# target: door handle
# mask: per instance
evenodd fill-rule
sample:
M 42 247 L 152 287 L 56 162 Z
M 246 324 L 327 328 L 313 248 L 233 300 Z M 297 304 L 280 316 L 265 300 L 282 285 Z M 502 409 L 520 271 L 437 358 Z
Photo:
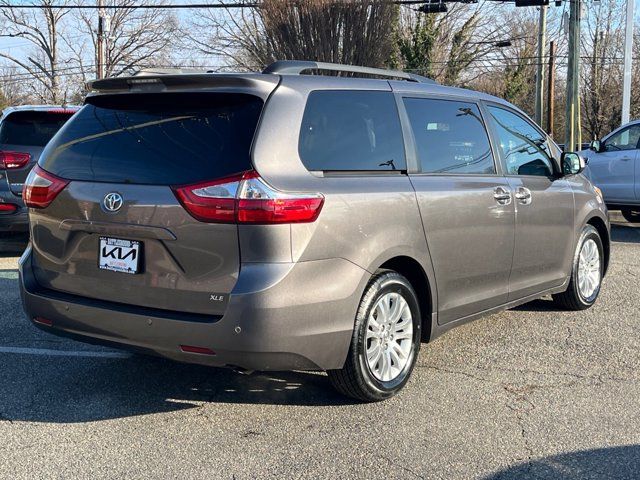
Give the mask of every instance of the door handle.
M 521 204 L 527 205 L 532 203 L 532 196 L 531 192 L 528 188 L 524 187 L 519 187 L 516 189 L 515 196 Z
M 508 189 L 499 186 L 494 189 L 494 198 L 498 204 L 503 205 L 509 205 L 511 202 L 511 193 Z
M 624 161 L 629 161 L 633 158 L 629 157 L 622 157 L 621 160 Z

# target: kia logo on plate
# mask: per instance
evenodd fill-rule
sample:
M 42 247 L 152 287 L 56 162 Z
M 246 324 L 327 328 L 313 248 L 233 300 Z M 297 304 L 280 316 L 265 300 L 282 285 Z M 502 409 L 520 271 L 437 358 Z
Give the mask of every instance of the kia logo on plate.
M 106 195 L 103 200 L 103 204 L 106 210 L 112 212 L 116 212 L 121 208 L 123 204 L 123 200 L 122 196 L 118 193 L 113 192 Z

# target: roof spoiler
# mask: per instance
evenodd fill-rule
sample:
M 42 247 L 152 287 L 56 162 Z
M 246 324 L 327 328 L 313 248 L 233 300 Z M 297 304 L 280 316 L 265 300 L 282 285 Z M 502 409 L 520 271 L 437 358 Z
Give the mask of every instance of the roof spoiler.
M 304 72 L 313 71 L 345 72 L 379 77 L 399 79 L 419 83 L 429 83 L 433 84 L 438 83 L 433 80 L 419 75 L 401 71 L 341 64 L 310 61 L 284 60 L 273 62 L 263 70 L 263 74 L 300 75 Z
M 92 94 L 109 93 L 143 93 L 192 90 L 204 90 L 238 92 L 246 92 L 266 98 L 278 84 L 279 79 L 259 74 L 215 74 L 202 72 L 198 73 L 182 73 L 178 74 L 174 71 L 162 73 L 155 71 L 146 71 L 142 74 L 133 76 L 109 78 L 94 80 L 87 83 L 87 87 Z

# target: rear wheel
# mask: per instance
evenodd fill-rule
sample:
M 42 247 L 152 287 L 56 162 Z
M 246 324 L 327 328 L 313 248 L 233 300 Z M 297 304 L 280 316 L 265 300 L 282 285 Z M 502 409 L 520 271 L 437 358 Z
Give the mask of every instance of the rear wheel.
M 625 209 L 621 209 L 621 213 L 624 218 L 630 223 L 640 223 L 640 210 L 635 210 L 627 208 L 623 208 Z
M 591 307 L 599 295 L 604 265 L 603 258 L 603 245 L 598 231 L 592 225 L 587 225 L 583 230 L 579 239 L 574 257 L 570 282 L 566 291 L 553 296 L 554 302 L 559 306 L 568 310 L 583 310 Z
M 357 313 L 350 349 L 344 367 L 339 370 L 328 371 L 329 378 L 333 386 L 342 394 L 366 402 L 381 401 L 394 395 L 404 387 L 414 367 L 420 345 L 421 316 L 417 297 L 409 281 L 399 273 L 385 270 L 374 277 L 365 291 Z

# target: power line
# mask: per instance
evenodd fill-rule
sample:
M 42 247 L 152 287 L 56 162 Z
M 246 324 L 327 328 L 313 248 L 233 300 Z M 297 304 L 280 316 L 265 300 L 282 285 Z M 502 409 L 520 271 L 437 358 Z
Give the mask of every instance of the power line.
M 113 5 L 104 7 L 110 9 L 198 9 L 205 8 L 209 9 L 240 8 L 256 8 L 260 3 L 250 2 L 238 2 L 222 3 L 204 3 L 182 4 L 173 4 L 153 5 L 149 4 L 135 5 Z M 81 9 L 88 10 L 96 10 L 100 8 L 98 5 L 42 5 L 28 4 L 24 5 L 6 4 L 2 4 L 0 8 L 19 9 L 62 9 L 77 10 Z
M 530 56 L 528 57 L 510 57 L 488 58 L 480 58 L 469 60 L 460 60 L 454 59 L 428 62 L 432 65 L 453 65 L 463 63 L 480 67 L 490 68 L 523 67 L 536 66 L 540 64 L 536 56 Z M 96 64 L 86 64 L 60 68 L 56 69 L 56 76 L 68 76 L 82 74 L 90 74 L 95 72 Z M 162 68 L 193 68 L 207 70 L 224 68 L 225 69 L 233 69 L 232 66 L 200 64 L 175 64 L 171 65 L 163 65 Z M 0 75 L 0 82 L 11 82 L 15 80 L 20 81 L 36 77 L 29 72 L 25 71 L 19 73 Z M 622 65 L 623 59 L 619 57 L 599 57 L 599 59 L 604 59 L 608 65 Z M 4 68 L 11 69 L 22 69 L 22 67 L 11 65 L 3 65 L 0 69 Z M 204 60 L 210 60 L 203 58 L 192 58 L 193 62 L 200 62 Z M 557 62 L 556 66 L 566 66 L 567 62 Z M 412 72 L 418 72 L 420 69 L 405 69 L 405 71 Z M 152 67 L 155 65 L 146 65 L 140 64 L 140 68 Z M 562 58 L 567 58 L 567 55 L 562 55 L 558 56 L 553 56 L 557 59 Z M 634 57 L 634 61 L 640 61 L 640 57 Z M 593 58 L 585 56 L 585 60 Z M 510 64 L 507 62 L 521 62 Z M 254 69 L 259 70 L 259 66 Z
M 222 1 L 214 3 L 199 3 L 177 4 L 151 4 L 129 5 L 115 5 L 105 6 L 106 9 L 121 9 L 125 10 L 132 9 L 224 9 L 247 8 L 255 8 L 260 6 L 260 2 L 250 1 L 245 2 L 243 1 L 227 2 Z M 0 4 L 0 9 L 4 8 L 13 9 L 34 9 L 93 10 L 99 10 L 101 7 L 95 4 L 71 5 L 59 5 L 55 4 L 49 5 L 25 4 Z M 389 0 L 383 3 L 399 5 L 415 5 L 427 3 L 429 0 Z M 512 0 L 490 0 L 502 3 L 511 3 Z M 453 3 L 466 3 L 458 0 Z
M 56 73 L 58 77 L 65 77 L 84 74 L 94 74 L 96 65 L 90 64 L 91 65 L 76 66 L 58 69 Z M 0 84 L 9 84 L 23 82 L 27 79 L 33 79 L 35 76 L 28 72 L 19 73 L 0 76 Z M 485 59 L 472 60 L 470 63 L 482 68 L 510 67 L 514 65 L 505 65 L 500 63 L 505 59 Z M 163 68 L 193 68 L 207 70 L 212 70 L 224 68 L 234 68 L 218 65 L 203 65 L 181 64 L 175 64 L 173 65 L 163 65 Z M 430 62 L 433 64 L 444 65 L 454 63 L 463 63 L 455 60 L 447 61 Z M 520 63 L 520 67 L 537 66 L 539 62 L 535 61 Z M 420 69 L 404 69 L 408 72 L 418 72 Z M 560 62 L 555 65 L 561 67 L 568 64 L 565 62 Z M 140 68 L 154 67 L 152 65 L 140 65 Z M 621 62 L 609 62 L 609 64 L 621 65 Z

